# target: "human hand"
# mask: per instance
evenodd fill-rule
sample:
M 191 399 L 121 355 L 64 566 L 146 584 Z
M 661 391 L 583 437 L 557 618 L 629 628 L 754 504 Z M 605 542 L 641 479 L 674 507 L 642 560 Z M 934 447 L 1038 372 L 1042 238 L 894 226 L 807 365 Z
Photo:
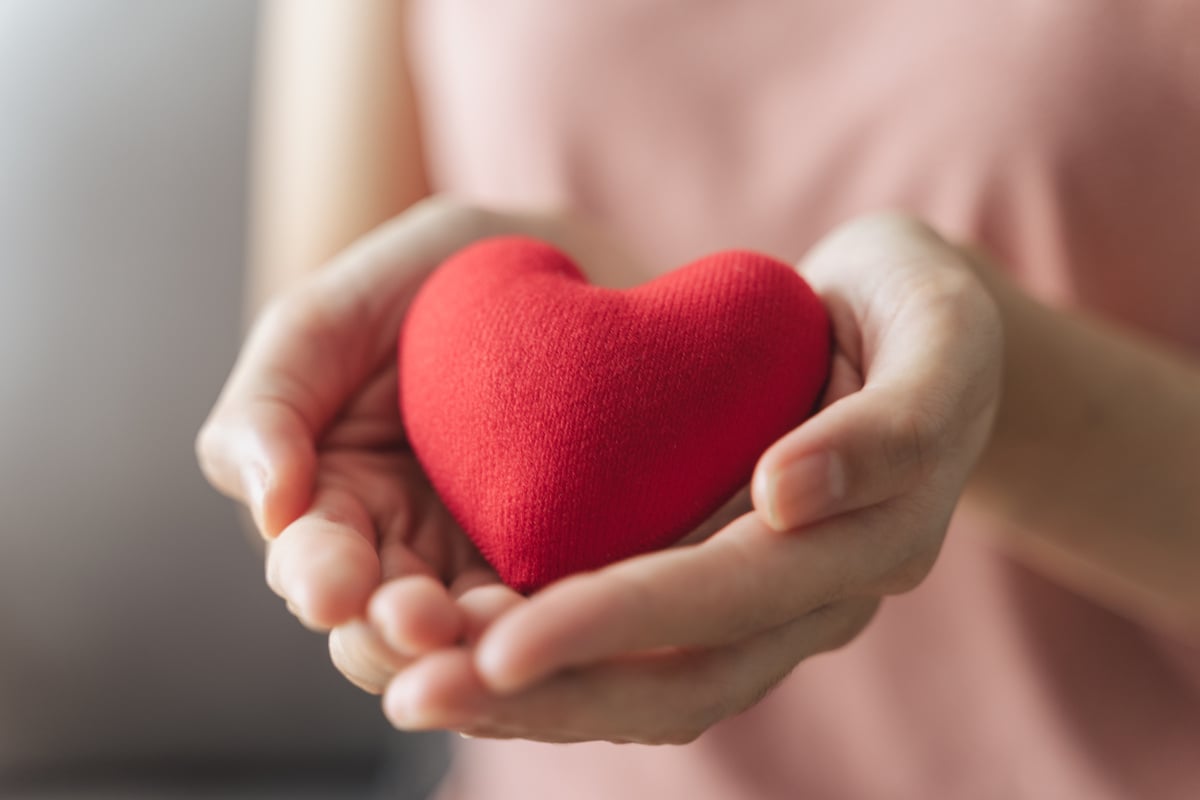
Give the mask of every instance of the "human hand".
M 448 255 L 476 239 L 516 232 L 552 241 L 579 259 L 582 269 L 602 263 L 612 281 L 628 261 L 601 236 L 561 217 L 488 212 L 437 199 L 425 202 L 367 236 L 310 279 L 275 300 L 259 318 L 220 397 L 198 437 L 196 450 L 205 474 L 215 487 L 247 506 L 268 544 L 267 581 L 306 626 L 332 631 L 330 642 L 335 664 L 356 684 L 373 691 L 412 655 L 456 643 L 522 598 L 502 585 L 439 500 L 408 447 L 397 409 L 396 338 L 404 313 L 425 276 Z M 382 641 L 363 622 L 376 589 L 375 617 L 388 634 Z M 457 604 L 455 598 L 473 587 L 489 587 Z
M 603 740 L 660 743 L 689 742 L 714 723 L 749 707 L 805 658 L 847 643 L 865 627 L 882 597 L 915 588 L 932 567 L 963 484 L 988 438 L 997 403 L 1002 337 L 997 310 L 963 254 L 920 224 L 898 217 L 875 217 L 849 224 L 817 246 L 802 265 L 803 274 L 824 300 L 833 319 L 836 350 L 831 381 L 820 413 L 772 446 L 758 463 L 752 485 L 756 513 L 744 514 L 703 542 L 649 554 L 564 580 L 519 603 L 492 602 L 492 624 L 477 620 L 465 645 L 433 651 L 399 670 L 387 689 L 384 710 L 399 728 L 450 728 L 474 735 L 558 741 Z M 394 607 L 393 623 L 407 614 Z

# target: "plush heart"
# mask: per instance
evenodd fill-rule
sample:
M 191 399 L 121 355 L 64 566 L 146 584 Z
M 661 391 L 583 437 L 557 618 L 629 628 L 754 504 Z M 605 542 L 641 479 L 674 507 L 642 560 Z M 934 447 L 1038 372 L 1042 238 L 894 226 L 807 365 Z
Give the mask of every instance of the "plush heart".
M 669 545 L 695 528 L 747 483 L 763 450 L 810 415 L 827 379 L 830 357 L 830 323 L 820 300 L 790 266 L 751 251 L 716 253 L 639 287 L 623 292 L 592 286 L 567 256 L 538 240 L 505 237 L 477 243 L 449 258 L 425 283 L 408 312 L 399 340 L 400 406 L 410 443 L 439 496 L 504 582 L 522 591 L 535 590 L 558 578 Z

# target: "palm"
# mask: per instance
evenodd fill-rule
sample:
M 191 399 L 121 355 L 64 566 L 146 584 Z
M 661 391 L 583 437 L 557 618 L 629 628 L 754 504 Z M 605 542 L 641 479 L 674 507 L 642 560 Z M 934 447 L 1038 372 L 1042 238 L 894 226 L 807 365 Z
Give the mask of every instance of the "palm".
M 317 484 L 327 503 L 357 518 L 353 528 L 370 533 L 379 556 L 381 581 L 412 574 L 427 574 L 458 590 L 498 579 L 436 494 L 407 443 L 397 407 L 396 367 L 392 358 L 388 367 L 378 372 L 347 405 L 318 442 Z
M 300 619 L 313 628 L 353 631 L 358 644 L 373 638 L 362 633 L 362 620 L 376 612 L 390 620 L 401 651 L 431 650 L 469 639 L 522 598 L 502 585 L 437 497 L 407 444 L 397 406 L 395 335 L 410 301 L 426 275 L 451 253 L 481 237 L 515 232 L 557 242 L 586 263 L 603 264 L 618 276 L 627 262 L 599 235 L 551 215 L 509 215 L 470 209 L 445 200 L 430 200 L 391 221 L 343 252 L 325 269 L 284 293 L 262 314 L 196 443 L 202 468 L 213 485 L 247 505 L 269 544 L 267 580 Z M 350 652 L 345 664 L 361 662 Z

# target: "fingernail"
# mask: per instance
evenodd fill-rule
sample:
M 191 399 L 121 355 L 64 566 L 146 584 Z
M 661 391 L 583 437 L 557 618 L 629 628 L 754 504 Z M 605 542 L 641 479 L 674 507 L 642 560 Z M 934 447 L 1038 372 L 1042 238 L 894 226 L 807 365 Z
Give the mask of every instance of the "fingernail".
M 773 528 L 780 531 L 791 529 L 819 518 L 839 501 L 845 492 L 845 478 L 840 459 L 833 453 L 820 453 L 801 458 L 784 466 L 766 477 L 766 513 L 768 524 Z
M 261 534 L 266 535 L 264 527 L 264 504 L 266 492 L 266 471 L 260 464 L 253 464 L 245 467 L 242 474 L 243 488 L 246 503 L 255 523 Z
M 405 680 L 403 676 L 396 676 L 388 690 L 386 700 L 386 716 L 395 728 L 407 730 L 417 730 L 428 727 L 428 722 L 419 711 L 413 689 Z

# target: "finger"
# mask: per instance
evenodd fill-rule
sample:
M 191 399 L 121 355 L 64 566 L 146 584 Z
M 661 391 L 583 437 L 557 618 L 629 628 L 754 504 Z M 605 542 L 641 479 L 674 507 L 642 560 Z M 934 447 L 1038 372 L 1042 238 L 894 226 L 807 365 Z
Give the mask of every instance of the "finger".
M 484 634 L 476 653 L 477 668 L 485 683 L 496 692 L 515 692 L 558 670 L 623 654 L 665 647 L 711 647 L 738 641 L 753 632 L 775 627 L 848 594 L 881 594 L 907 587 L 892 586 L 889 579 L 898 566 L 919 559 L 930 564 L 937 551 L 939 521 L 930 522 L 930 531 L 896 536 L 895 530 L 924 523 L 919 514 L 908 508 L 880 506 L 823 523 L 798 536 L 781 537 L 752 514 L 746 514 L 703 544 L 666 550 L 617 563 L 599 571 L 569 578 L 540 592 L 499 620 Z
M 267 580 L 271 588 L 287 600 L 290 608 L 311 628 L 328 629 L 364 614 L 369 597 L 380 582 L 380 565 L 375 546 L 375 532 L 371 520 L 356 498 L 343 490 L 331 487 L 319 491 L 311 509 L 285 529 L 272 544 L 267 559 Z
M 525 599 L 519 593 L 499 582 L 493 575 L 490 582 L 477 584 L 461 591 L 456 601 L 443 585 L 426 576 L 415 576 L 387 583 L 376 592 L 369 603 L 368 618 L 383 642 L 392 650 L 400 654 L 411 656 L 421 655 L 462 642 L 473 644 L 494 620 Z
M 386 642 L 397 651 L 414 655 L 449 646 L 462 640 L 467 619 L 460 599 L 476 587 L 499 586 L 510 593 L 452 518 L 421 475 L 403 484 L 403 495 L 393 494 L 393 500 L 403 506 L 402 512 L 390 514 L 391 524 L 382 524 L 379 548 L 384 584 L 372 598 L 368 610 L 369 618 Z
M 554 241 L 569 251 L 588 256 L 583 262 L 625 263 L 602 235 L 579 225 L 568 225 L 556 214 L 498 214 L 439 197 L 426 199 L 359 240 L 306 282 L 274 301 L 257 321 L 218 402 L 197 437 L 197 454 L 207 479 L 221 491 L 248 504 L 263 536 L 274 537 L 307 507 L 313 483 L 314 443 L 351 395 L 391 357 L 398 327 L 424 277 L 448 256 L 470 242 L 492 235 L 521 232 Z
M 475 645 L 486 629 L 503 615 L 525 602 L 526 598 L 506 585 L 498 582 L 473 588 L 459 596 L 458 603 L 465 616 L 464 643 L 468 645 Z
M 816 247 L 801 268 L 830 307 L 838 349 L 859 359 L 863 389 L 846 394 L 771 447 L 760 460 L 751 485 L 756 507 L 774 529 L 787 530 L 904 494 L 940 466 L 955 467 L 978 451 L 990 423 L 998 373 L 991 358 L 999 328 L 993 303 L 962 254 L 924 226 L 904 218 L 886 216 L 866 219 L 842 228 Z
M 363 361 L 352 357 L 356 346 L 349 320 L 323 309 L 314 292 L 294 292 L 276 302 L 256 323 L 219 401 L 197 437 L 197 452 L 203 471 L 212 484 L 226 494 L 248 504 L 264 536 L 274 536 L 304 511 L 311 494 L 316 465 L 316 442 L 328 420 L 354 391 L 354 375 L 348 374 L 345 364 Z
M 329 646 L 331 659 L 335 666 L 351 683 L 372 694 L 381 694 L 387 684 L 396 673 L 410 663 L 410 659 L 391 650 L 367 624 L 358 620 L 352 620 L 333 629 L 329 637 Z
M 307 426 L 289 406 L 265 399 L 259 399 L 245 404 L 239 412 L 214 416 L 199 433 L 196 444 L 197 455 L 202 471 L 211 484 L 223 493 L 245 504 L 260 535 L 269 538 L 275 536 L 302 513 L 309 504 L 316 463 L 313 437 Z
M 439 261 L 460 245 L 487 232 L 492 217 L 443 202 L 422 204 L 365 236 L 305 283 L 275 300 L 256 322 L 218 402 L 197 437 L 197 454 L 206 478 L 221 491 L 249 505 L 264 535 L 275 536 L 307 507 L 313 481 L 315 443 L 327 425 L 359 387 L 388 360 L 400 322 L 421 280 Z
M 371 597 L 368 608 L 368 619 L 383 642 L 397 653 L 413 656 L 455 644 L 463 635 L 466 619 L 463 611 L 442 583 L 427 575 L 414 575 L 387 582 Z
M 858 342 L 848 342 L 848 351 L 857 351 L 866 387 L 929 388 L 935 380 L 940 390 L 929 393 L 926 400 L 938 410 L 954 411 L 964 399 L 988 397 L 991 393 L 977 380 L 993 371 L 991 360 L 978 358 L 999 338 L 999 317 L 993 301 L 979 279 L 967 256 L 917 220 L 899 215 L 875 215 L 843 226 L 817 245 L 801 266 L 803 274 L 832 307 L 837 333 L 857 333 Z
M 469 653 L 462 650 L 442 651 L 399 672 L 387 689 L 383 708 L 394 725 L 407 729 L 446 728 L 504 737 L 519 737 L 547 741 L 601 740 L 658 744 L 690 742 L 713 724 L 754 704 L 804 658 L 845 644 L 866 625 L 878 604 L 875 600 L 853 600 L 830 606 L 806 617 L 715 651 L 677 652 L 625 659 L 554 677 L 517 695 L 493 696 L 474 672 Z
M 944 455 L 954 424 L 948 415 L 919 401 L 929 395 L 929 388 L 916 390 L 868 385 L 865 389 L 844 397 L 774 443 L 760 458 L 751 481 L 753 504 L 768 525 L 778 531 L 793 530 L 851 510 L 870 506 L 904 494 L 929 477 Z

